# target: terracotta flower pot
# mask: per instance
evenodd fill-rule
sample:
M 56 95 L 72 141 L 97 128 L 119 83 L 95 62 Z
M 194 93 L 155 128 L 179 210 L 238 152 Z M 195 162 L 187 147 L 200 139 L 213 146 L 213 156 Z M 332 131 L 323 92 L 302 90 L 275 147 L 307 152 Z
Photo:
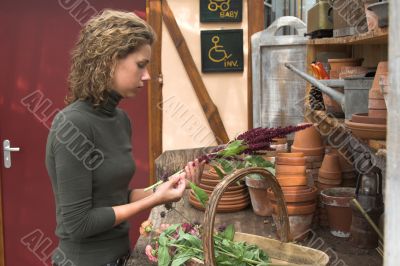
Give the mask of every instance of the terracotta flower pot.
M 319 176 L 318 178 L 318 182 L 322 184 L 329 185 L 331 185 L 340 186 L 342 182 L 342 179 L 341 178 L 335 179 L 330 179 Z
M 294 215 L 301 215 L 312 214 L 315 212 L 317 204 L 315 200 L 314 201 L 295 203 L 287 203 L 287 207 L 288 213 L 289 216 Z M 271 200 L 271 202 L 273 209 L 273 213 L 277 214 L 278 208 L 276 202 Z
M 342 67 L 353 66 L 361 66 L 363 59 L 351 58 L 341 58 L 339 59 L 328 59 L 328 62 L 330 66 L 330 78 L 333 79 L 338 79 L 339 77 L 339 75 L 342 69 Z
M 387 109 L 386 104 L 384 99 L 369 99 L 368 104 L 369 109 L 378 109 L 385 110 Z
M 254 213 L 260 216 L 270 216 L 272 213 L 272 206 L 269 199 L 268 198 L 267 193 L 268 185 L 267 181 L 263 178 L 259 179 L 260 178 L 255 178 L 251 176 L 246 176 L 245 180 L 249 190 L 252 205 Z
M 329 221 L 331 234 L 335 236 L 342 237 L 350 237 L 350 228 L 352 220 L 352 212 L 350 206 L 350 200 L 354 198 L 355 189 L 353 188 L 339 187 L 341 188 L 332 188 L 321 191 L 321 197 L 323 202 L 326 207 L 327 212 Z
M 358 123 L 377 124 L 385 124 L 387 123 L 387 119 L 386 118 L 372 117 L 369 116 L 368 113 L 359 113 L 355 114 L 352 114 L 351 121 Z
M 329 154 L 325 154 L 324 159 L 323 161 L 319 172 L 324 171 L 322 172 L 337 173 L 341 173 L 341 170 L 339 162 L 339 158 L 337 154 L 333 153 L 327 153 Z
M 290 165 L 280 164 L 276 164 L 275 168 L 276 174 L 277 176 L 284 175 L 305 175 L 306 167 L 305 165 Z
M 386 119 L 387 117 L 387 110 L 385 109 L 369 109 L 368 112 L 368 116 L 371 117 L 378 118 L 382 118 Z
M 366 139 L 366 140 L 370 139 L 381 140 L 386 140 L 386 134 L 387 126 L 382 124 L 371 124 L 357 123 L 353 122 L 350 120 L 345 120 L 345 124 L 347 128 L 351 130 L 352 134 L 362 139 Z
M 323 145 L 322 139 L 320 134 L 318 130 L 317 130 L 315 126 L 311 126 L 307 128 L 296 132 L 294 138 L 293 146 L 300 149 L 303 148 L 313 149 L 322 147 Z
M 324 153 L 325 148 L 323 146 L 314 148 L 299 148 L 293 145 L 291 147 L 291 151 L 294 152 L 301 152 L 305 154 L 305 156 L 309 157 L 311 156 L 315 157 L 323 155 Z
M 370 70 L 367 68 L 359 66 L 344 66 L 340 68 L 342 69 L 341 70 L 339 74 L 339 79 L 349 78 L 354 77 L 364 77 Z
M 388 63 L 387 61 L 383 61 L 379 63 L 377 69 L 374 79 L 373 84 L 369 92 L 369 99 L 383 99 L 383 95 L 382 94 L 379 83 L 381 78 L 386 78 L 388 75 Z
M 337 185 L 333 185 L 325 184 L 318 182 L 317 185 L 318 191 L 321 192 L 323 190 L 331 188 L 336 188 L 339 186 Z
M 277 176 L 276 178 L 278 182 L 282 187 L 289 186 L 306 186 L 308 183 L 307 177 L 304 175 L 279 175 L 281 176 Z
M 304 157 L 297 157 L 299 158 L 293 157 L 276 157 L 276 159 L 275 161 L 277 165 L 297 166 L 306 166 L 306 162 Z
M 317 188 L 315 187 L 306 187 L 300 190 L 291 189 L 291 187 L 283 187 L 282 189 L 284 196 L 285 202 L 290 203 L 301 202 L 305 202 L 312 201 L 316 200 L 317 194 Z M 268 189 L 268 198 L 274 201 L 276 201 L 275 195 L 271 189 Z
M 319 170 L 318 176 L 321 177 L 328 179 L 329 179 L 338 180 L 336 179 L 341 180 L 342 178 L 342 176 L 341 172 L 330 172 L 324 171 L 321 167 Z

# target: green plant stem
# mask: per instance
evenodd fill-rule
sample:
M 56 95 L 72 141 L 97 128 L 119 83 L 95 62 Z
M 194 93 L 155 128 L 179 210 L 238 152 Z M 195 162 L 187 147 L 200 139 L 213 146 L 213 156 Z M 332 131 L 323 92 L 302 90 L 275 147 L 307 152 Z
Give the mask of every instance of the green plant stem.
M 144 191 L 145 192 L 150 190 L 156 187 L 157 187 L 163 183 L 163 180 L 159 180 L 159 181 L 152 185 L 148 187 L 144 188 L 143 192 Z

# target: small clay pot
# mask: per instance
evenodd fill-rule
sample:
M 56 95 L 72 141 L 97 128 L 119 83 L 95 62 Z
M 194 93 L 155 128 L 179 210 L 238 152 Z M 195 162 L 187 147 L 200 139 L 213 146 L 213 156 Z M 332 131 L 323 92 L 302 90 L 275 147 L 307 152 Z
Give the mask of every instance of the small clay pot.
M 308 183 L 307 177 L 304 175 L 279 175 L 281 176 L 277 176 L 276 178 L 278 182 L 282 187 L 287 186 L 306 186 Z
M 276 164 L 275 168 L 276 174 L 277 176 L 284 175 L 305 175 L 306 167 L 305 165 L 292 165 Z
M 299 148 L 297 149 L 305 148 L 312 149 L 319 148 L 323 146 L 323 144 L 321 136 L 319 132 L 316 128 L 315 126 L 311 126 L 307 128 L 296 132 L 294 138 L 293 146 Z
M 342 182 L 342 179 L 341 178 L 337 179 L 331 179 L 325 178 L 321 176 L 318 177 L 318 182 L 322 184 L 331 185 L 340 186 Z
M 383 61 L 379 63 L 377 69 L 372 86 L 370 90 L 369 91 L 369 99 L 383 99 L 383 96 L 380 87 L 380 83 L 379 85 L 380 79 L 382 79 L 387 78 L 388 74 L 388 63 L 387 61 Z
M 325 184 L 318 182 L 317 185 L 318 191 L 321 192 L 323 190 L 331 188 L 335 188 L 339 186 L 337 185 L 333 185 Z
M 276 165 L 299 166 L 305 166 L 306 164 L 305 157 L 276 157 L 276 161 L 275 159 Z
M 317 188 L 315 187 L 306 187 L 305 189 L 301 190 L 293 190 L 285 188 L 282 188 L 284 196 L 285 202 L 290 203 L 301 202 L 305 202 L 312 201 L 316 200 L 317 194 Z M 274 201 L 276 201 L 275 195 L 271 189 L 268 189 L 268 198 Z
M 354 77 L 365 77 L 365 75 L 371 71 L 367 68 L 359 66 L 342 66 L 339 75 L 339 79 L 349 78 Z
M 350 120 L 345 120 L 345 124 L 347 128 L 351 130 L 352 134 L 362 139 L 366 139 L 366 140 L 370 139 L 381 140 L 386 140 L 386 133 L 387 127 L 386 125 L 376 124 L 371 124 L 357 123 L 353 122 Z
M 359 113 L 355 114 L 352 114 L 351 121 L 358 123 L 377 124 L 385 124 L 387 123 L 387 119 L 385 118 L 372 117 L 368 116 L 368 113 Z
M 321 177 L 328 179 L 341 179 L 342 177 L 342 173 L 340 172 L 331 172 L 325 171 L 321 168 L 320 167 L 318 176 Z
M 341 188 L 332 188 L 321 191 L 321 197 L 327 211 L 331 232 L 334 236 L 343 237 L 350 237 L 350 229 L 352 218 L 352 212 L 350 206 L 350 202 L 355 196 L 355 189 L 353 188 L 339 187 Z
M 368 108 L 371 109 L 378 109 L 385 110 L 387 109 L 386 104 L 384 99 L 369 99 L 368 104 Z
M 306 157 L 313 156 L 320 156 L 324 154 L 325 149 L 323 146 L 312 148 L 300 148 L 293 145 L 291 147 L 291 151 L 294 152 L 303 152 Z
M 371 117 L 378 118 L 382 118 L 386 119 L 387 117 L 387 110 L 385 109 L 369 109 L 368 112 L 368 116 Z
M 289 216 L 294 215 L 300 215 L 311 214 L 315 212 L 317 204 L 315 200 L 313 201 L 297 203 L 289 203 L 285 204 L 287 205 L 288 214 Z M 271 201 L 273 208 L 273 213 L 276 214 L 278 210 L 278 208 L 276 202 L 271 200 Z
M 252 205 L 253 206 L 253 210 L 256 215 L 263 216 L 270 216 L 272 213 L 272 206 L 269 199 L 267 194 L 268 184 L 265 178 L 259 179 L 253 178 L 250 176 L 246 176 L 245 182 L 248 187 Z
M 342 67 L 353 66 L 361 66 L 363 59 L 353 58 L 341 58 L 339 59 L 328 59 L 328 62 L 330 66 L 330 78 L 333 79 L 338 79 L 341 71 Z
M 278 152 L 276 156 L 276 157 L 285 158 L 302 158 L 304 157 L 304 153 L 300 152 Z
M 341 170 L 339 162 L 339 158 L 337 154 L 331 153 L 327 153 L 329 154 L 325 154 L 324 159 L 320 168 L 319 173 L 321 173 L 321 171 L 327 173 L 341 173 Z

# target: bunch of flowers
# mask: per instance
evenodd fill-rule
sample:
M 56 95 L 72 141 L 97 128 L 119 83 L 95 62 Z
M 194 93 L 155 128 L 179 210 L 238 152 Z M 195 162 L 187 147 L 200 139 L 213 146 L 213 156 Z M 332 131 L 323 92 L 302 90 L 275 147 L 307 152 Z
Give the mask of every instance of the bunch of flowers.
M 236 138 L 228 143 L 217 147 L 212 152 L 203 155 L 197 158 L 200 162 L 204 161 L 212 165 L 220 177 L 221 178 L 237 169 L 245 167 L 256 166 L 269 168 L 273 167 L 259 156 L 254 156 L 262 154 L 267 150 L 272 150 L 271 146 L 270 146 L 274 138 L 281 138 L 286 136 L 289 134 L 299 131 L 311 126 L 313 124 L 302 124 L 304 125 L 273 128 L 255 128 L 241 134 Z M 194 192 L 196 197 L 200 202 L 204 206 L 208 198 L 207 194 L 200 188 L 191 182 L 189 183 Z M 167 180 L 169 175 L 164 174 L 162 179 L 144 190 L 150 190 L 160 185 Z M 254 155 L 243 158 L 239 156 L 243 154 Z M 179 174 L 183 172 L 182 169 L 175 174 Z
M 202 244 L 201 233 L 202 229 L 201 225 L 197 224 L 186 223 L 170 225 L 163 224 L 156 230 L 150 229 L 151 222 L 145 221 L 142 225 L 141 232 L 146 232 L 143 236 L 148 236 L 150 232 L 154 232 L 156 236 L 151 239 L 151 243 L 145 247 L 145 252 L 148 258 L 152 262 L 157 262 L 159 266 L 172 266 L 185 265 L 189 260 L 198 261 L 204 261 L 204 252 L 202 248 Z M 270 258 L 265 252 L 256 246 L 241 242 L 237 242 L 233 241 L 235 231 L 233 225 L 221 226 L 214 236 L 214 245 L 217 265 L 249 265 L 265 266 L 270 264 Z

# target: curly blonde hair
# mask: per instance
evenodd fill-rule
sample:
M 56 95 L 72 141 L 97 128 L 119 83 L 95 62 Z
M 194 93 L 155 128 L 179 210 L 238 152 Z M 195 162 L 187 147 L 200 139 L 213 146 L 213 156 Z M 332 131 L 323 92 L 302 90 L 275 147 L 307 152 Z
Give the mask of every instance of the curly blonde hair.
M 154 41 L 155 35 L 150 25 L 133 13 L 113 10 L 105 10 L 98 15 L 90 19 L 81 30 L 79 38 L 72 53 L 72 62 L 70 72 L 68 79 L 69 87 L 69 92 L 65 100 L 67 105 L 77 100 L 89 100 L 95 106 L 99 106 L 107 100 L 108 96 L 108 92 L 112 87 L 112 80 L 118 59 L 124 58 L 130 53 L 135 51 L 142 45 L 147 44 L 151 45 Z

